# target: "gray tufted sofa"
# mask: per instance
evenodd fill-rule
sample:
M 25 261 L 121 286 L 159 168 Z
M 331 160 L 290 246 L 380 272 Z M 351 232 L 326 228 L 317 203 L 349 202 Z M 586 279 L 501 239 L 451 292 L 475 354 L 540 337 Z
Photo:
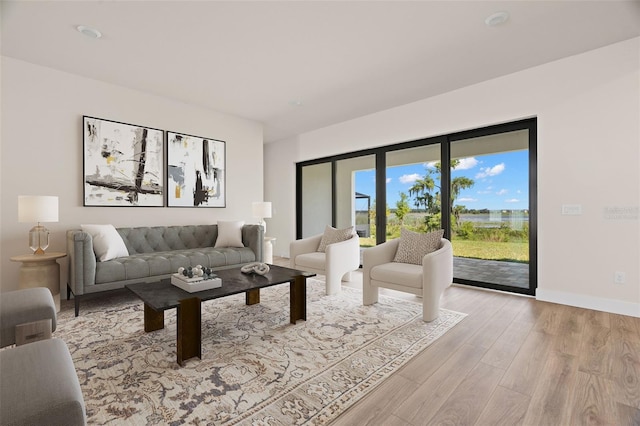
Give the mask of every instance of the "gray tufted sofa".
M 216 269 L 222 269 L 236 267 L 250 262 L 263 261 L 263 249 L 264 231 L 260 225 L 243 225 L 242 230 L 242 240 L 244 247 L 238 248 L 234 247 L 214 248 L 218 233 L 217 225 L 191 225 L 183 226 L 116 228 L 128 250 L 129 256 L 101 262 L 96 259 L 91 235 L 81 230 L 67 230 L 67 249 L 69 261 L 69 276 L 67 298 L 73 293 L 75 302 L 75 315 L 78 316 L 80 300 L 86 295 L 122 288 L 127 284 L 142 282 L 155 282 L 168 277 L 180 267 L 200 265 Z

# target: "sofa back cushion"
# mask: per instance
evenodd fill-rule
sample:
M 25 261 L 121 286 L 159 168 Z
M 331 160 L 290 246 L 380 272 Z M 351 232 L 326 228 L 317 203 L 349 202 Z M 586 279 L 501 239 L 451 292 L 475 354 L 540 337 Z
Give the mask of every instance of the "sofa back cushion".
M 118 228 L 117 231 L 121 235 L 130 255 L 136 254 L 200 248 L 214 246 L 218 234 L 217 225 L 189 225 L 185 226 L 166 226 L 148 227 Z

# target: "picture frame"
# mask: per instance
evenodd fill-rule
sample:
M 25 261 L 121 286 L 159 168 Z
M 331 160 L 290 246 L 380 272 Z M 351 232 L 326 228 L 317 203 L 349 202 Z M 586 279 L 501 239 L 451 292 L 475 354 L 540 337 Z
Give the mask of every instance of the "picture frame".
M 226 142 L 221 140 L 190 135 L 182 133 L 167 131 L 167 207 L 209 207 L 222 208 L 226 207 Z
M 164 130 L 88 116 L 83 116 L 83 166 L 84 206 L 153 207 L 163 207 L 165 203 L 164 150 Z

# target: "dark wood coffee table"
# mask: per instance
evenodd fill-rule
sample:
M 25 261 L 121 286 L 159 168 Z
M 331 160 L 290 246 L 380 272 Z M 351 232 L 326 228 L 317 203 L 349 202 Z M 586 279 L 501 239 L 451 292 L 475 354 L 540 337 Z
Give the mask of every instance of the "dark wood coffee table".
M 185 360 L 197 356 L 201 359 L 201 302 L 245 292 L 247 305 L 260 303 L 260 289 L 284 283 L 290 283 L 290 322 L 294 325 L 298 319 L 306 320 L 306 279 L 316 275 L 312 273 L 274 265 L 270 265 L 270 272 L 263 276 L 255 274 L 244 274 L 237 268 L 214 271 L 222 280 L 222 287 L 203 291 L 190 293 L 172 285 L 170 279 L 166 279 L 159 282 L 130 284 L 125 286 L 144 302 L 144 329 L 146 333 L 164 328 L 164 310 L 177 308 L 177 363 L 182 366 Z

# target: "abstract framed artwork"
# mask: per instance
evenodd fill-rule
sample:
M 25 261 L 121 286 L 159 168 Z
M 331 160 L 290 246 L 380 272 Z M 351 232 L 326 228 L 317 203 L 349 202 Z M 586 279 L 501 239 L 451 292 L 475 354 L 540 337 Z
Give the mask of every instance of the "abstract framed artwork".
M 167 131 L 167 198 L 169 207 L 226 207 L 226 143 L 223 141 Z
M 164 134 L 162 130 L 86 116 L 83 117 L 84 171 L 84 206 L 137 206 L 160 207 L 164 206 Z

